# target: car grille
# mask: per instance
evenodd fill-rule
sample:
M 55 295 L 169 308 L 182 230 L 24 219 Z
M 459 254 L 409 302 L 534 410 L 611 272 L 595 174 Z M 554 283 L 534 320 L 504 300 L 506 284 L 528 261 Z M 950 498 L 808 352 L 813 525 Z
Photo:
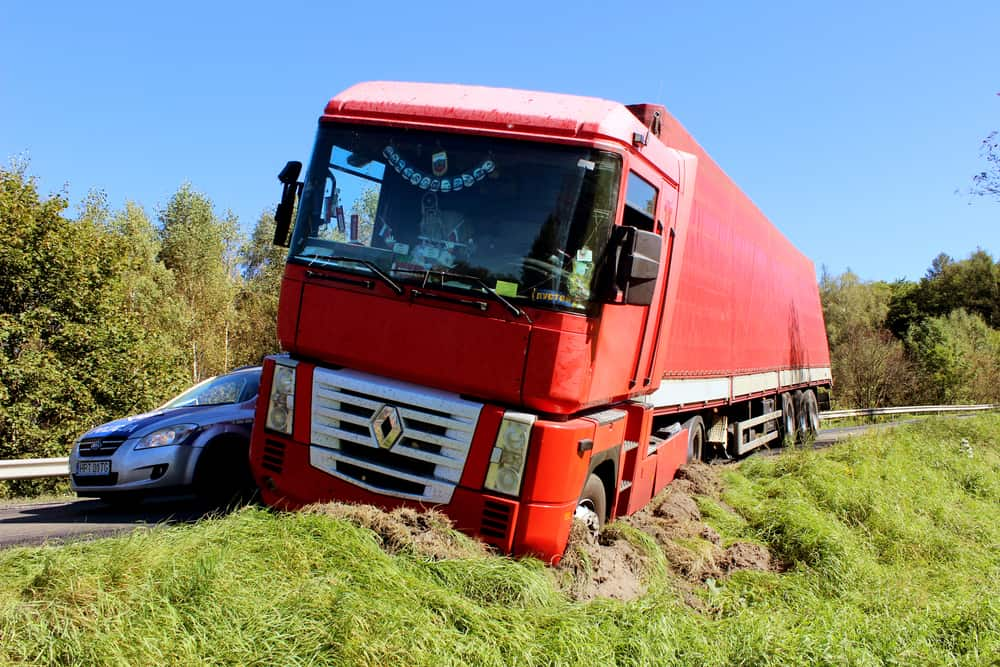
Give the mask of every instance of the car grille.
M 78 445 L 78 453 L 80 457 L 107 457 L 114 453 L 126 439 L 125 437 L 107 437 L 103 438 L 93 438 L 80 441 Z
M 313 382 L 310 463 L 329 474 L 376 493 L 430 503 L 448 503 L 461 477 L 483 404 L 464 400 L 453 394 L 349 370 L 316 369 Z M 387 421 L 380 421 L 380 415 L 386 414 L 386 405 L 398 415 L 402 431 L 390 446 L 380 447 L 376 435 L 380 426 L 383 436 L 390 431 Z

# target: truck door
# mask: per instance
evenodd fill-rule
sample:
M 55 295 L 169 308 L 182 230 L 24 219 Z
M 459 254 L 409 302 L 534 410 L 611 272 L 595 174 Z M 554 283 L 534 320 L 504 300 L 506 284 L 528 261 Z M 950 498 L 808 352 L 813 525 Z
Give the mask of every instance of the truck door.
M 653 355 L 650 351 L 656 335 L 656 322 L 662 307 L 662 280 L 658 280 L 651 306 L 611 304 L 605 306 L 601 316 L 591 393 L 592 397 L 626 396 L 641 391 L 646 383 Z M 622 225 L 662 234 L 664 229 L 665 200 L 674 201 L 671 197 L 665 198 L 661 193 L 667 183 L 655 169 L 643 162 L 633 159 L 633 164 L 626 176 L 622 220 Z M 661 265 L 665 260 L 666 248 L 661 250 Z
M 674 215 L 677 203 L 677 190 L 675 185 L 651 169 L 645 169 L 643 164 L 634 164 L 629 173 L 626 188 L 623 224 L 664 235 L 660 260 L 662 269 L 652 303 L 647 309 L 637 341 L 639 343 L 630 384 L 633 390 L 642 390 L 652 383 L 652 374 L 663 309 L 663 300 L 669 275 L 669 264 L 672 252 L 674 235 Z
M 665 300 L 670 280 L 676 236 L 676 214 L 678 202 L 678 192 L 677 185 L 666 179 L 661 179 L 657 207 L 655 231 L 663 236 L 663 241 L 660 262 L 661 269 L 656 292 L 648 311 L 640 358 L 637 363 L 634 380 L 636 386 L 644 389 L 655 383 L 654 374 L 658 344 L 663 326 Z

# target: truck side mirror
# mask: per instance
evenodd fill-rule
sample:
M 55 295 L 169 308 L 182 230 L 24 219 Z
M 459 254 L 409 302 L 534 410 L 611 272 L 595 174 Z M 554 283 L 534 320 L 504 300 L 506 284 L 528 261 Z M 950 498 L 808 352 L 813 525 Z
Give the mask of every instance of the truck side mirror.
M 303 163 L 296 161 L 289 161 L 277 176 L 282 185 L 282 192 L 281 199 L 276 209 L 275 216 L 275 229 L 273 243 L 280 247 L 288 247 L 288 233 L 291 226 L 293 210 L 298 189 L 298 179 Z
M 659 272 L 662 238 L 658 234 L 627 226 L 617 226 L 612 229 L 612 233 L 608 248 L 609 269 L 603 291 L 607 300 L 616 301 L 621 296 L 626 305 L 651 305 Z

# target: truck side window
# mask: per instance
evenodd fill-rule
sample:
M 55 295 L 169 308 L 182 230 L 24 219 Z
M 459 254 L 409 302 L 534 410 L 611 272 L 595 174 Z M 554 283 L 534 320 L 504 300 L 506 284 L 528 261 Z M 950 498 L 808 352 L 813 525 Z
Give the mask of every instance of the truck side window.
M 655 231 L 655 215 L 658 191 L 654 186 L 634 172 L 630 171 L 627 179 L 625 208 L 623 218 L 623 225 L 633 227 L 647 231 Z

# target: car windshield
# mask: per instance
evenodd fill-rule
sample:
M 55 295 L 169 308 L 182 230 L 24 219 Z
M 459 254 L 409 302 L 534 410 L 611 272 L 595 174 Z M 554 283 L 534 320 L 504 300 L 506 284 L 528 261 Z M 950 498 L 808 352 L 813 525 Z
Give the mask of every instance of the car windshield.
M 163 408 L 169 408 L 231 404 L 248 400 L 257 394 L 259 382 L 259 372 L 244 372 L 210 378 L 190 388 L 164 405 Z
M 492 290 L 509 301 L 541 307 L 583 311 L 591 304 L 595 272 L 601 262 L 617 206 L 622 159 L 614 153 L 591 148 L 508 140 L 491 137 L 325 123 L 321 128 L 303 190 L 289 257 L 291 262 L 388 277 L 394 282 L 421 282 L 479 292 Z

